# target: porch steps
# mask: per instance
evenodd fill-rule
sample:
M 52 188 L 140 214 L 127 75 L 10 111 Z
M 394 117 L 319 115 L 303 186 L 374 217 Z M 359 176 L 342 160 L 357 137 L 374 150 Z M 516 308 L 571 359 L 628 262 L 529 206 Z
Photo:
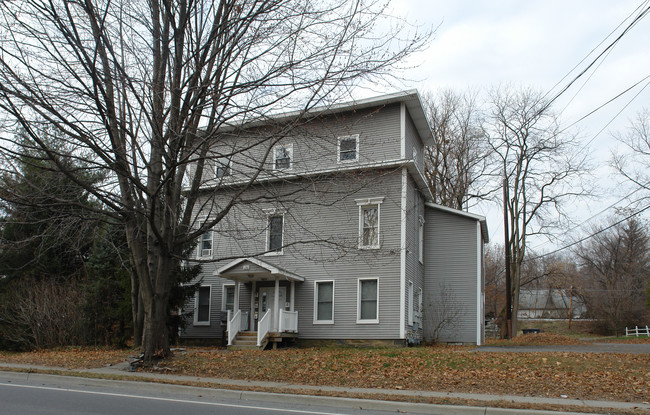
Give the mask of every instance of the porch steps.
M 233 344 L 227 347 L 228 350 L 255 350 L 259 349 L 263 350 L 268 342 L 265 338 L 265 340 L 259 348 L 257 345 L 257 332 L 249 331 L 240 331 L 237 335 L 233 341 Z

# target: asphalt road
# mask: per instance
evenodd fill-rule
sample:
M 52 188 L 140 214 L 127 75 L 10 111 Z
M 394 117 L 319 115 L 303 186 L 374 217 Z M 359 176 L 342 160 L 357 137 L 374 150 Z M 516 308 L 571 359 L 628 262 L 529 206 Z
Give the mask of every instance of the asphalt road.
M 285 397 L 283 402 L 274 402 L 237 399 L 237 391 L 220 391 L 211 389 L 172 385 L 128 382 L 34 374 L 15 373 L 0 373 L 0 415 L 62 415 L 126 415 L 145 414 L 168 415 L 220 414 L 245 415 L 296 414 L 330 415 L 395 414 L 395 408 L 384 412 L 379 408 L 367 410 L 356 408 L 343 408 L 327 405 L 307 405 L 293 402 L 290 396 Z

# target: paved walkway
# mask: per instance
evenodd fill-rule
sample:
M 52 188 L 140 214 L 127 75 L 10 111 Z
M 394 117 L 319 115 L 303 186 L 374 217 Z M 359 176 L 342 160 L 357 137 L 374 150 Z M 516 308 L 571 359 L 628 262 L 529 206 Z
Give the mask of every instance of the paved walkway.
M 588 353 L 620 353 L 643 354 L 650 354 L 650 343 L 644 344 L 618 343 L 588 343 L 579 345 L 555 345 L 533 346 L 480 346 L 473 350 L 483 352 L 565 352 Z
M 49 371 L 53 370 L 74 373 L 89 373 L 97 375 L 109 375 L 113 378 L 117 375 L 124 376 L 128 380 L 136 378 L 142 381 L 163 382 L 189 382 L 193 385 L 202 385 L 212 388 L 265 388 L 276 391 L 280 389 L 285 393 L 292 393 L 304 400 L 309 400 L 310 396 L 303 396 L 311 392 L 327 392 L 351 394 L 363 394 L 369 396 L 376 396 L 380 399 L 386 399 L 385 395 L 396 397 L 416 397 L 445 398 L 471 400 L 486 402 L 503 401 L 530 404 L 571 405 L 600 409 L 606 412 L 608 409 L 629 410 L 633 409 L 650 412 L 650 404 L 626 402 L 571 399 L 561 397 L 555 398 L 532 397 L 508 395 L 501 395 L 403 390 L 318 386 L 262 381 L 252 381 L 167 374 L 142 372 L 128 372 L 128 362 L 122 364 L 94 369 L 70 369 L 59 367 L 51 367 L 20 364 L 0 363 L 0 368 Z M 540 414 L 550 414 L 554 412 L 533 410 L 529 411 L 494 408 L 483 408 L 481 413 L 500 414 L 513 414 L 517 413 Z M 450 409 L 446 409 L 444 413 L 453 413 Z

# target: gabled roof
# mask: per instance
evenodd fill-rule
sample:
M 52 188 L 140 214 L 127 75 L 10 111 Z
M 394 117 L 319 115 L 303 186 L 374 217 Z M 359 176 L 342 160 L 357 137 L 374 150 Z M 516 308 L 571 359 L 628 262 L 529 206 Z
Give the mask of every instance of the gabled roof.
M 425 205 L 426 207 L 467 218 L 475 220 L 480 222 L 481 230 L 482 235 L 484 243 L 489 243 L 489 236 L 486 218 L 483 216 L 460 210 L 452 208 L 442 205 L 430 202 L 426 202 Z
M 278 122 L 288 121 L 302 115 L 314 116 L 335 114 L 343 112 L 383 106 L 398 103 L 404 103 L 419 134 L 425 145 L 433 145 L 433 135 L 424 110 L 417 90 L 416 89 L 362 99 L 320 107 L 315 107 L 305 112 L 301 111 L 294 111 L 276 114 L 257 120 L 241 124 L 231 125 L 231 128 L 239 127 L 250 128 L 266 124 L 271 120 Z
M 277 277 L 291 281 L 303 282 L 304 278 L 298 275 L 285 270 L 253 257 L 248 257 L 246 258 L 239 258 L 221 267 L 214 272 L 214 275 L 230 279 L 236 279 L 240 280 L 244 277 L 251 276 L 250 280 L 254 279 L 258 280 L 261 276 L 268 275 L 272 277 Z M 238 265 L 243 265 L 240 270 Z M 250 268 L 250 264 L 254 266 L 254 268 Z

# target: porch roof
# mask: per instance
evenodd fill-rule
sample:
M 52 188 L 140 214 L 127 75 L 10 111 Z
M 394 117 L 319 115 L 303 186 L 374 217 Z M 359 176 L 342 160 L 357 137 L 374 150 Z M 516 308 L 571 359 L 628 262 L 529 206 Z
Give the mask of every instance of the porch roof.
M 253 257 L 239 258 L 221 267 L 214 272 L 215 276 L 242 282 L 259 281 L 272 281 L 277 278 L 289 281 L 303 282 L 305 278 Z

